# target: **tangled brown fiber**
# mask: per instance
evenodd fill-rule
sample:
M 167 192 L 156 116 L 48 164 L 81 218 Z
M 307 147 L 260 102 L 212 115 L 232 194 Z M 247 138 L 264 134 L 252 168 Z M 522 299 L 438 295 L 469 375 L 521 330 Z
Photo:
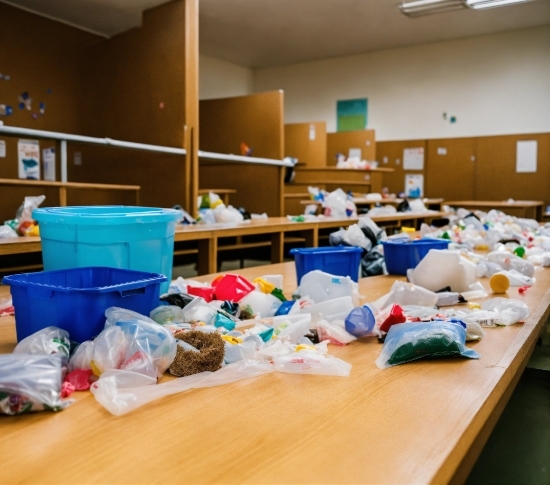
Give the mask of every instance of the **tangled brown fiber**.
M 191 350 L 186 350 L 178 344 L 177 348 L 177 354 L 169 369 L 171 374 L 180 377 L 196 374 L 205 371 L 217 371 L 221 366 L 225 352 L 224 341 L 218 333 L 208 333 L 195 330 L 177 332 L 174 336 L 177 340 L 181 340 L 195 347 L 200 352 L 195 352 Z

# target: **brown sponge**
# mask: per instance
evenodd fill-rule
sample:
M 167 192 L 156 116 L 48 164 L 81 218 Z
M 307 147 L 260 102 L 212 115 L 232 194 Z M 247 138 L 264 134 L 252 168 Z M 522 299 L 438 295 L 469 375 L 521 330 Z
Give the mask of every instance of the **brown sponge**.
M 195 330 L 177 332 L 174 336 L 177 340 L 181 340 L 186 342 L 200 351 L 198 353 L 191 350 L 186 350 L 178 344 L 177 349 L 177 353 L 175 358 L 169 369 L 171 374 L 180 377 L 196 374 L 205 371 L 215 371 L 219 369 L 223 361 L 225 350 L 224 342 L 220 335 L 216 332 L 212 333 L 208 333 Z

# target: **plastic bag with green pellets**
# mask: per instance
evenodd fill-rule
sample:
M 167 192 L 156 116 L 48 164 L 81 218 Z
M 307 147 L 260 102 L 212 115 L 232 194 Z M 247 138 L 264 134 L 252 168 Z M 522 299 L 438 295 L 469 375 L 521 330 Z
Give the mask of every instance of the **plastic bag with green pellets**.
M 404 323 L 392 326 L 387 334 L 381 354 L 376 361 L 376 365 L 381 369 L 424 358 L 435 358 L 459 356 L 476 359 L 481 356 L 474 350 L 465 347 L 466 331 L 461 325 L 455 323 L 442 321 L 422 323 Z

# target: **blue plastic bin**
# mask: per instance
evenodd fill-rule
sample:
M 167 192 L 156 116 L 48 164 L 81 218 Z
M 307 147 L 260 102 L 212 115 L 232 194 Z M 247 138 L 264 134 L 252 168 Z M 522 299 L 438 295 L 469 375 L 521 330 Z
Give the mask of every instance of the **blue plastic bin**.
M 450 241 L 442 239 L 420 239 L 422 240 L 406 241 L 400 240 L 392 241 L 390 240 L 382 242 L 384 249 L 384 255 L 387 270 L 389 274 L 406 275 L 407 270 L 411 268 L 415 268 L 418 264 L 428 253 L 432 249 L 447 249 Z
M 159 304 L 159 287 L 166 279 L 165 275 L 123 269 L 100 267 L 89 267 L 64 270 L 21 274 L 3 277 L 2 283 L 9 285 L 15 309 L 16 332 L 18 341 L 48 326 L 56 326 L 68 331 L 71 339 L 80 342 L 94 338 L 103 330 L 105 322 L 104 312 L 108 307 L 116 306 L 135 311 L 146 316 Z
M 175 227 L 176 221 L 181 220 L 181 212 L 171 209 L 122 206 L 84 206 L 82 207 L 63 207 L 36 209 L 33 213 L 33 219 L 39 222 L 44 267 L 45 271 L 95 266 L 111 267 L 163 274 L 167 277 L 167 282 L 161 285 L 160 291 L 166 292 L 171 281 Z
M 301 282 L 302 276 L 314 270 L 320 270 L 338 276 L 347 276 L 351 277 L 353 281 L 357 282 L 359 277 L 359 269 L 362 251 L 360 247 L 342 246 L 328 246 L 330 247 L 306 248 L 297 248 L 291 249 L 290 254 L 294 255 L 298 285 Z

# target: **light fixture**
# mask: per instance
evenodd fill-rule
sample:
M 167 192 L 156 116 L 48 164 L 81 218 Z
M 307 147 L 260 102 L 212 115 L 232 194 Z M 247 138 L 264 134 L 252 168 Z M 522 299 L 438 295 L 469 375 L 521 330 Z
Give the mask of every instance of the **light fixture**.
M 468 8 L 477 10 L 505 6 L 528 2 L 533 0 L 416 0 L 408 2 L 404 2 L 397 8 L 404 14 L 410 17 L 418 17 L 433 14 Z
M 476 10 L 481 9 L 491 8 L 504 6 L 522 3 L 525 3 L 532 0 L 466 0 L 465 2 L 468 7 Z
M 466 7 L 465 3 L 461 0 L 417 0 L 409 2 L 404 2 L 399 6 L 399 10 L 404 14 L 410 17 L 418 17 L 432 14 L 441 13 L 454 10 L 462 9 Z

